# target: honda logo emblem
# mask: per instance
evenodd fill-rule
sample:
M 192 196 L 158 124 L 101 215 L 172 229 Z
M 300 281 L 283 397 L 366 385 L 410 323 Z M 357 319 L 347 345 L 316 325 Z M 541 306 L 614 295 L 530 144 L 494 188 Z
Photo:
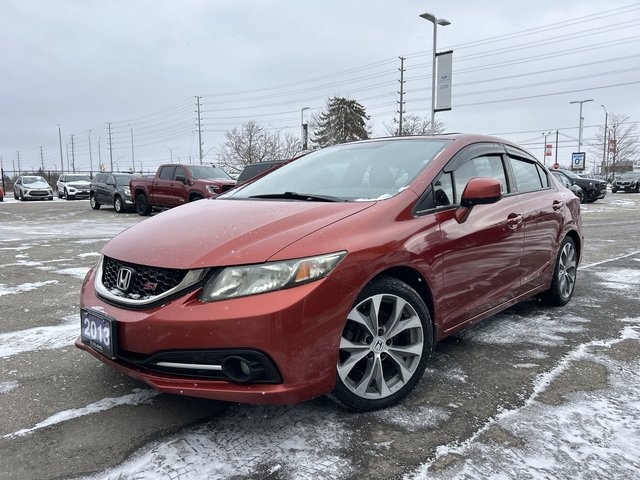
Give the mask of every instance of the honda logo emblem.
M 117 279 L 117 283 L 116 285 L 118 289 L 123 292 L 127 292 L 131 285 L 131 281 L 135 273 L 133 269 L 127 267 L 123 267 L 119 269 Z

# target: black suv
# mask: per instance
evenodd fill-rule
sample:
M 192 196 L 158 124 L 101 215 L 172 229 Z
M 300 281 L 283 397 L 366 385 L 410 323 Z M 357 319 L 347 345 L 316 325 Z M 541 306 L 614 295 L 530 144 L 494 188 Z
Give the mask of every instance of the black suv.
M 129 186 L 129 182 L 132 178 L 140 176 L 126 173 L 98 173 L 95 177 L 90 186 L 90 191 L 89 195 L 91 207 L 95 210 L 99 209 L 103 205 L 112 205 L 117 213 L 121 213 L 135 210 L 135 206 L 132 200 Z
M 640 171 L 630 171 L 623 173 L 613 181 L 612 186 L 612 192 L 615 193 L 618 191 L 633 192 L 640 193 Z
M 569 170 L 557 169 L 553 169 L 552 172 L 558 172 L 568 179 L 571 185 L 577 185 L 583 190 L 584 196 L 584 201 L 588 203 L 594 202 L 599 199 L 603 199 L 605 197 L 607 189 L 607 185 L 606 181 L 593 178 L 584 178 Z

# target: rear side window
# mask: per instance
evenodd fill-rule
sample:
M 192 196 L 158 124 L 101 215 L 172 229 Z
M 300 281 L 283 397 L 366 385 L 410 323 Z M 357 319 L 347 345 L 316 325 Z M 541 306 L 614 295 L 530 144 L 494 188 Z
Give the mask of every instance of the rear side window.
M 546 185 L 543 186 L 542 180 L 540 174 L 542 173 L 540 168 L 533 162 L 515 158 L 510 156 L 509 160 L 514 173 L 516 186 L 519 193 L 529 192 L 539 190 L 548 186 L 548 181 L 545 174 L 545 179 Z
M 162 167 L 159 178 L 163 180 L 171 180 L 174 178 L 175 166 L 164 166 L 166 167 Z

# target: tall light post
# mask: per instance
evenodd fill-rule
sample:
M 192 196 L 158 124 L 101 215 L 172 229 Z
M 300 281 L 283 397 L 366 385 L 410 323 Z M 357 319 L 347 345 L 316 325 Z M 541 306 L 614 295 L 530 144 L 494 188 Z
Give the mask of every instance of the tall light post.
M 91 129 L 89 129 L 88 139 L 89 145 L 90 165 L 90 177 L 93 178 L 93 171 L 92 156 L 91 137 Z
M 584 100 L 576 101 L 571 101 L 570 104 L 576 104 L 576 103 L 580 104 L 579 113 L 579 130 L 578 149 L 578 153 L 582 152 L 581 151 L 582 139 L 583 126 L 583 122 L 584 118 L 582 117 L 582 113 L 583 103 L 590 102 L 594 101 L 592 100 L 594 99 L 588 99 Z
M 310 109 L 310 107 L 303 107 L 301 110 L 301 136 L 302 150 L 307 150 L 308 126 L 307 125 L 307 129 L 305 129 L 304 116 L 304 111 Z
M 436 60 L 437 38 L 437 25 L 446 26 L 452 24 L 447 20 L 442 18 L 438 19 L 435 15 L 428 13 L 424 13 L 419 16 L 433 23 L 433 44 L 432 67 L 432 94 L 431 117 L 431 135 L 435 135 L 435 118 L 436 84 Z
M 170 151 L 170 163 L 173 163 L 173 150 L 177 148 L 178 147 L 169 147 L 165 146 L 163 147 Z
M 607 160 L 608 142 L 608 113 L 605 106 L 602 103 L 601 106 L 605 113 L 604 133 L 603 144 L 603 149 L 602 166 L 601 170 L 607 174 L 606 169 L 607 171 L 608 158 Z

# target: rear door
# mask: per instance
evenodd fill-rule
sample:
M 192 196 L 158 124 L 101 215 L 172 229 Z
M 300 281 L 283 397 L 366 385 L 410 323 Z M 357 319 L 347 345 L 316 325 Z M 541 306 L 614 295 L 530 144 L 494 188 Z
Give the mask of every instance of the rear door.
M 462 150 L 448 165 L 434 183 L 434 198 L 440 202 L 449 202 L 453 207 L 438 214 L 445 251 L 443 253 L 443 288 L 438 307 L 443 331 L 451 330 L 463 323 L 470 322 L 489 310 L 511 299 L 520 292 L 520 280 L 523 272 L 520 262 L 524 246 L 524 233 L 523 214 L 517 196 L 509 182 L 504 147 L 498 144 L 476 144 Z M 465 221 L 459 224 L 454 215 L 467 182 L 473 178 L 492 178 L 501 182 L 503 198 L 494 204 L 474 206 Z
M 174 177 L 176 166 L 174 165 L 166 165 L 161 167 L 156 177 L 154 177 L 152 190 L 150 194 L 152 204 L 162 206 L 170 206 L 171 204 L 170 198 L 172 186 L 174 182 Z
M 547 171 L 534 159 L 519 150 L 507 147 L 510 170 L 524 215 L 524 252 L 521 263 L 524 274 L 522 280 L 523 290 L 528 291 L 547 282 L 553 271 L 555 257 L 559 240 L 558 235 L 562 230 L 564 200 L 562 195 L 548 177 Z

